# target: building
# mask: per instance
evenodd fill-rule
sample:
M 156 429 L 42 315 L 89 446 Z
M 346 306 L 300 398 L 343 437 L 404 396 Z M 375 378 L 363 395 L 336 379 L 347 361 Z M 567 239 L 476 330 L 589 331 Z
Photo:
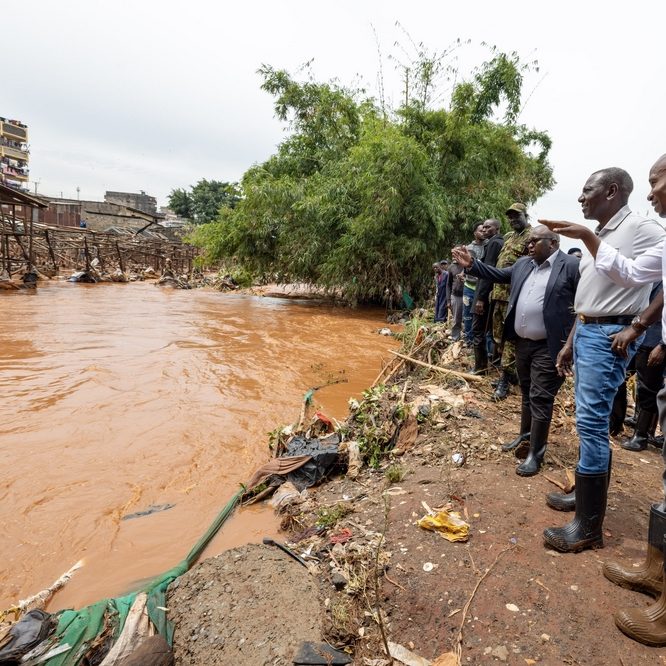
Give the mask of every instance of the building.
M 143 191 L 136 193 L 106 191 L 104 198 L 105 202 L 122 206 L 141 211 L 148 214 L 153 214 L 157 213 L 157 202 L 155 198 L 147 194 Z
M 28 145 L 28 129 L 26 125 L 16 120 L 9 120 L 0 116 L 0 182 L 16 189 L 28 189 L 29 172 L 28 165 L 29 154 Z

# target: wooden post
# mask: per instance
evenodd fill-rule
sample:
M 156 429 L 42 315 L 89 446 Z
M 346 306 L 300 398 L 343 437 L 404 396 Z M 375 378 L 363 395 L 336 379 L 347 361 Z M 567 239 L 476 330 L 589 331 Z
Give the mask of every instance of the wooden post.
M 125 268 L 122 254 L 117 241 L 116 240 L 115 245 L 116 250 L 118 257 L 119 265 L 120 269 L 124 274 L 125 272 Z
M 54 269 L 57 273 L 58 269 L 58 266 L 53 248 L 51 244 L 51 240 L 50 238 L 48 228 L 45 231 L 45 237 L 50 256 Z
M 90 265 L 89 249 L 86 236 L 84 234 L 84 252 L 86 264 L 86 271 L 90 271 L 91 266 Z

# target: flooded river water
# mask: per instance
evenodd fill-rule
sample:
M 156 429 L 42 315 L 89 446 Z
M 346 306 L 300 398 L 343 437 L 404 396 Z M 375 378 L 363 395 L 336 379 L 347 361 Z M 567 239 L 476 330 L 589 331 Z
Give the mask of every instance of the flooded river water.
M 81 558 L 86 564 L 54 599 L 50 609 L 79 606 L 127 591 L 135 581 L 155 575 L 177 563 L 205 530 L 211 520 L 253 470 L 268 458 L 267 433 L 278 425 L 297 420 L 304 391 L 342 376 L 349 381 L 318 390 L 316 400 L 330 416 L 344 417 L 348 396 L 357 395 L 372 382 L 394 342 L 375 333 L 382 324 L 383 311 L 351 310 L 302 302 L 205 291 L 169 291 L 148 283 L 124 285 L 78 285 L 55 283 L 39 287 L 35 293 L 0 293 L 0 562 L 0 609 L 44 588 Z M 206 551 L 208 557 L 229 547 L 275 533 L 276 523 L 270 510 L 252 507 L 238 511 Z M 122 516 L 166 503 L 175 505 L 168 510 L 123 522 Z

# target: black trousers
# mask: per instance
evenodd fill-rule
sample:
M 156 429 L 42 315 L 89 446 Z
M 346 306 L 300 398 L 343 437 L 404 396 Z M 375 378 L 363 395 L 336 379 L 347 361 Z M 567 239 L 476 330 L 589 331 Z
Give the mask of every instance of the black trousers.
M 639 408 L 648 412 L 657 413 L 657 394 L 662 388 L 664 384 L 664 370 L 666 366 L 666 362 L 656 366 L 648 366 L 647 363 L 652 347 L 640 347 L 635 356 L 635 360 L 637 379 L 636 401 Z
M 490 327 L 491 315 L 491 307 L 488 302 L 484 302 L 484 313 L 481 315 L 476 314 L 473 310 L 472 328 L 473 340 L 473 346 L 481 348 L 484 350 L 486 349 L 486 334 Z M 476 305 L 476 299 L 473 304 Z
M 516 338 L 514 341 L 516 353 L 516 368 L 521 389 L 523 406 L 529 406 L 533 420 L 549 422 L 552 416 L 554 400 L 565 378 L 559 376 L 549 352 L 546 340 L 535 341 L 524 338 Z

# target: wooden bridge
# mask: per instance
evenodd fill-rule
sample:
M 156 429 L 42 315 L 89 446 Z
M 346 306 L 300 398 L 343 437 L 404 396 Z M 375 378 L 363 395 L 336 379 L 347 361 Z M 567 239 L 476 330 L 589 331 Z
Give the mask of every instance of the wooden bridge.
M 140 272 L 148 266 L 160 273 L 169 259 L 171 270 L 180 275 L 192 273 L 194 259 L 200 254 L 198 249 L 183 243 L 170 240 L 159 233 L 159 227 L 151 223 L 136 231 L 118 229 L 116 233 L 94 231 L 83 228 L 50 226 L 37 222 L 39 209 L 48 206 L 40 199 L 0 184 L 0 272 L 5 272 L 8 277 L 29 272 L 34 268 L 51 277 L 62 271 L 89 270 L 94 259 L 98 270 L 109 273 L 119 270 L 123 273 Z

